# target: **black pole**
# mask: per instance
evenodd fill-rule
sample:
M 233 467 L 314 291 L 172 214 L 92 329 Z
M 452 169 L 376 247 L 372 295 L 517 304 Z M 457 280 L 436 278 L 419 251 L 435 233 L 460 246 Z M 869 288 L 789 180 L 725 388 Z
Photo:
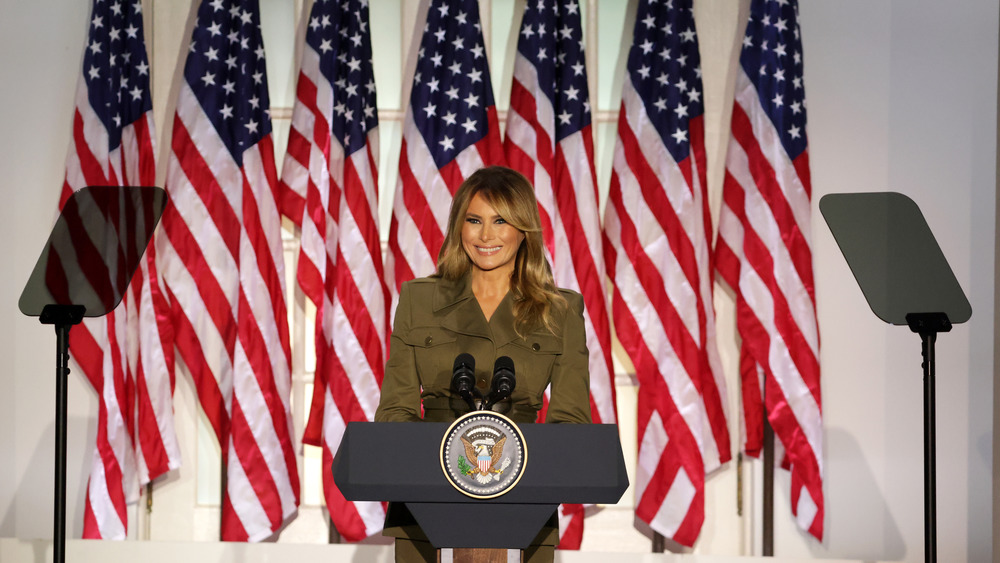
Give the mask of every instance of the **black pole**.
M 924 380 L 924 456 L 925 460 L 924 469 L 925 496 L 924 500 L 925 522 L 925 561 L 931 563 L 936 562 L 936 445 L 935 396 L 935 350 L 936 332 L 921 332 Z
M 665 537 L 661 534 L 657 532 L 654 532 L 652 540 L 652 553 L 665 553 Z
M 766 557 L 773 557 L 774 553 L 774 468 L 775 464 L 774 453 L 774 433 L 765 412 L 763 423 L 763 441 L 762 445 L 763 453 L 762 529 L 762 555 Z
M 58 323 L 55 327 L 57 342 L 56 395 L 55 454 L 55 480 L 53 536 L 53 563 L 61 563 L 65 562 L 65 549 L 66 533 L 65 529 L 66 513 L 66 501 L 65 497 L 66 485 L 67 431 L 67 404 L 69 367 L 68 338 L 71 325 Z
M 925 562 L 936 563 L 936 438 L 935 363 L 935 344 L 937 333 L 951 331 L 952 325 L 946 313 L 911 313 L 906 315 L 906 320 L 911 331 L 919 334 L 922 342 L 922 365 L 924 377 L 924 512 L 925 521 L 924 530 Z
M 53 545 L 53 563 L 65 563 L 66 517 L 66 501 L 67 415 L 69 360 L 69 333 L 71 328 L 82 321 L 86 308 L 81 305 L 61 305 L 49 304 L 42 309 L 39 319 L 42 324 L 54 325 L 56 334 L 56 404 L 55 447 Z
M 342 542 L 342 538 L 332 520 L 332 515 L 328 513 L 327 515 L 328 531 L 328 544 L 338 544 Z

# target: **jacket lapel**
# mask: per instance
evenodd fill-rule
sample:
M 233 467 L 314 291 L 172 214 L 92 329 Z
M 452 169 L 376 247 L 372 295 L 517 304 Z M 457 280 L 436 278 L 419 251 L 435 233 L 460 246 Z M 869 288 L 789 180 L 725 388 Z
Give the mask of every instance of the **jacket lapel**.
M 519 338 L 514 329 L 513 296 L 509 291 L 497 308 L 490 320 L 489 325 L 492 330 L 492 334 L 495 345 L 499 348 Z
M 441 322 L 442 327 L 457 333 L 487 338 L 491 338 L 491 331 L 471 289 L 468 275 L 460 279 L 453 281 L 442 279 L 437 283 L 433 298 L 432 309 L 436 315 L 442 315 Z

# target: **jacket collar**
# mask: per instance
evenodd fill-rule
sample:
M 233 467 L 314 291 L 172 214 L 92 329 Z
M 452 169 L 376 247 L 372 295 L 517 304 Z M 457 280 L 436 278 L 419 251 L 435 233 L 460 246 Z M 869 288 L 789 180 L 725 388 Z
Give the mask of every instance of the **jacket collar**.
M 432 309 L 435 314 L 450 308 L 451 310 L 445 313 L 441 321 L 442 327 L 458 333 L 473 335 L 492 339 L 497 347 L 505 345 L 519 338 L 514 329 L 513 296 L 508 292 L 489 321 L 487 321 L 471 289 L 471 276 L 467 274 L 458 280 L 438 279 L 432 299 Z
M 448 280 L 444 278 L 438 278 L 432 298 L 432 311 L 435 313 L 467 300 L 474 300 L 474 295 L 471 288 L 471 280 L 469 275 L 466 275 L 457 280 Z

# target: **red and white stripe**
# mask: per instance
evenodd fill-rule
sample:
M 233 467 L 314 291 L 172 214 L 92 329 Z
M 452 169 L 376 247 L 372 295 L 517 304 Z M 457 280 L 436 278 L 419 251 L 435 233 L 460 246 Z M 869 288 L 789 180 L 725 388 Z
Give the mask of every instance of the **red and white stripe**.
M 462 151 L 449 163 L 438 169 L 412 117 L 413 108 L 408 106 L 404 120 L 399 166 L 399 176 L 395 193 L 386 260 L 386 275 L 395 303 L 402 282 L 432 274 L 436 270 L 437 258 L 447 230 L 448 215 L 453 195 L 466 177 L 485 166 L 504 163 L 495 106 L 488 108 L 488 133 L 486 137 Z
M 759 370 L 764 373 L 764 399 L 768 420 L 785 449 L 791 472 L 792 511 L 801 527 L 822 539 L 824 518 L 822 445 L 823 441 L 819 371 L 819 345 L 810 244 L 811 214 L 808 150 L 791 162 L 772 124 L 761 108 L 755 87 L 742 70 L 738 73 L 716 253 L 718 272 L 737 294 L 737 325 L 743 340 L 741 371 L 744 375 L 745 403 L 756 394 L 757 405 L 752 402 L 743 408 L 749 418 L 746 422 L 750 438 L 760 433 L 752 428 L 761 424 Z M 748 450 L 760 449 L 753 441 L 747 443 Z
M 71 356 L 98 394 L 99 409 L 96 445 L 92 458 L 84 511 L 84 538 L 125 539 L 128 528 L 127 504 L 137 501 L 141 487 L 180 464 L 180 452 L 174 428 L 172 396 L 173 390 L 173 351 L 171 327 L 166 320 L 166 304 L 159 289 L 153 249 L 150 245 L 132 279 L 121 304 L 104 317 L 86 319 L 69 333 Z M 110 150 L 108 132 L 90 105 L 86 83 L 82 75 L 77 86 L 72 139 L 60 201 L 60 208 L 73 192 L 90 185 L 120 185 L 151 186 L 155 179 L 155 152 L 152 114 L 148 111 L 138 120 L 122 128 L 121 146 Z M 149 219 L 134 217 L 138 222 Z
M 617 423 L 610 327 L 604 282 L 604 265 L 598 196 L 595 179 L 592 130 L 589 125 L 555 144 L 556 113 L 551 102 L 538 85 L 537 69 L 519 53 L 515 58 L 510 105 L 504 147 L 509 165 L 526 176 L 533 183 L 542 221 L 546 247 L 556 285 L 580 292 L 584 297 L 587 344 L 590 355 L 590 394 L 592 418 L 595 423 Z M 578 549 L 582 541 L 584 508 L 576 505 L 560 507 L 560 548 Z
M 136 451 L 140 485 L 146 484 L 154 478 L 180 466 L 180 448 L 174 427 L 173 394 L 175 383 L 174 350 L 174 332 L 169 317 L 170 307 L 162 290 L 162 278 L 155 269 L 156 255 L 155 244 L 150 243 L 126 297 L 138 306 L 129 308 L 129 323 L 135 323 L 139 330 L 129 332 L 129 363 L 137 380 L 136 416 L 138 437 Z
M 299 488 L 290 412 L 290 351 L 284 291 L 283 262 L 273 145 L 269 134 L 244 152 L 242 169 L 218 136 L 186 80 L 181 82 L 173 128 L 172 143 L 166 183 L 171 202 L 162 219 L 163 235 L 158 240 L 159 266 L 169 293 L 178 349 L 195 383 L 201 405 L 220 442 L 227 479 L 222 508 L 222 539 L 229 541 L 258 541 L 273 535 L 297 510 Z
M 730 458 L 725 402 L 726 391 L 716 356 L 706 201 L 704 178 L 703 124 L 700 115 L 690 121 L 691 156 L 676 163 L 659 136 L 629 78 L 625 80 L 614 157 L 611 187 L 605 215 L 606 257 L 608 272 L 614 283 L 613 310 L 617 334 L 632 359 L 640 385 L 638 408 L 639 453 L 636 480 L 636 515 L 655 531 L 684 545 L 694 545 L 704 519 L 704 475 Z
M 336 92 L 320 71 L 320 55 L 306 43 L 298 80 L 296 105 L 293 114 L 288 150 L 282 171 L 282 186 L 286 193 L 286 213 L 301 226 L 301 248 L 297 273 L 300 286 L 317 308 L 316 331 L 317 362 L 311 411 L 303 439 L 304 443 L 322 447 L 323 488 L 330 517 L 341 538 L 356 542 L 381 531 L 386 513 L 382 502 L 347 502 L 333 481 L 332 462 L 349 421 L 373 421 L 383 378 L 389 295 L 384 279 L 377 216 L 377 181 L 378 129 L 369 130 L 366 146 L 349 155 L 331 129 Z
M 611 339 L 604 283 L 604 270 L 598 195 L 595 179 L 592 130 L 589 126 L 555 144 L 555 113 L 551 103 L 538 86 L 537 73 L 530 63 L 519 55 L 515 59 L 511 98 L 504 148 L 509 165 L 526 176 L 534 187 L 544 225 L 545 240 L 556 285 L 580 292 L 584 296 L 588 347 L 590 354 L 590 385 L 592 414 L 594 423 L 617 423 L 611 356 Z

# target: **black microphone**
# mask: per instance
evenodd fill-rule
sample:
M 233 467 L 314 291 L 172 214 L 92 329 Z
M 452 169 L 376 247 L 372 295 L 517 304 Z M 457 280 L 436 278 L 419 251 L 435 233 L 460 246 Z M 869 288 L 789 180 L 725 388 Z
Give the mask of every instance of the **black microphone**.
M 494 371 L 491 386 L 491 390 L 483 408 L 485 410 L 490 410 L 493 405 L 510 397 L 516 385 L 515 371 L 512 359 L 506 356 L 500 356 L 495 360 Z
M 454 362 L 452 384 L 451 383 L 452 391 L 456 393 L 467 402 L 471 410 L 476 410 L 473 394 L 475 387 L 475 359 L 471 354 L 463 353 L 457 356 Z

